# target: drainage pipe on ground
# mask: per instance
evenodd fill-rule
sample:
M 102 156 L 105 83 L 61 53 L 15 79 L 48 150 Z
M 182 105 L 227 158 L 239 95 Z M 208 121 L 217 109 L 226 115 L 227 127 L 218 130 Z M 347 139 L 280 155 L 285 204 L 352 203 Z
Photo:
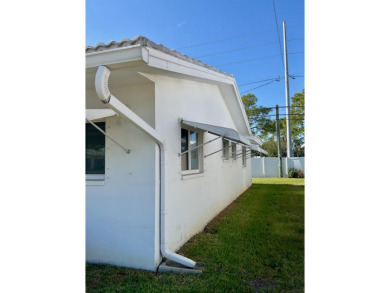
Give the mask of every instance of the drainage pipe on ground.
M 190 268 L 195 268 L 196 263 L 192 260 L 171 251 L 167 248 L 166 235 L 166 218 L 165 185 L 165 152 L 163 140 L 155 130 L 141 118 L 125 105 L 111 94 L 108 86 L 108 82 L 110 71 L 106 66 L 99 66 L 95 78 L 95 88 L 98 96 L 101 101 L 117 113 L 132 123 L 141 130 L 150 136 L 157 144 L 159 148 L 159 162 L 160 170 L 159 174 L 160 178 L 160 231 L 160 250 L 162 255 L 168 259 Z

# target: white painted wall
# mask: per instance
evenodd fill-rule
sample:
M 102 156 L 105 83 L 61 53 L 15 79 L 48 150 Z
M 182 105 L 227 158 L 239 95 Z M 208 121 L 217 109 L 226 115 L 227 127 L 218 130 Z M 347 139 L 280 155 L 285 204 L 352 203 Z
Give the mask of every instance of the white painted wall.
M 111 117 L 106 119 L 106 133 L 132 152 L 127 154 L 110 140 L 106 138 L 106 171 L 104 185 L 86 185 L 86 258 L 87 262 L 104 263 L 153 270 L 158 266 L 156 253 L 159 249 L 159 235 L 158 231 L 159 215 L 159 201 L 156 189 L 158 179 L 155 168 L 156 158 L 155 144 L 152 139 L 128 122 L 120 117 Z M 155 123 L 154 84 L 149 82 L 149 84 L 138 85 L 112 89 L 113 94 L 120 99 L 153 127 Z M 95 108 L 103 105 L 98 99 L 94 91 L 87 91 L 86 100 L 86 108 Z
M 163 136 L 167 151 L 166 162 L 166 172 L 167 240 L 169 249 L 175 251 L 179 248 L 194 235 L 202 230 L 204 226 L 251 185 L 251 162 L 247 159 L 247 167 L 242 167 L 242 159 L 222 161 L 222 151 L 204 159 L 204 173 L 196 175 L 190 175 L 183 177 L 181 173 L 180 144 L 181 126 L 178 121 L 179 117 L 187 120 L 237 129 L 227 108 L 218 86 L 192 81 L 177 79 L 165 76 L 150 76 L 156 82 L 156 122 L 157 132 Z M 220 139 L 204 146 L 203 154 L 208 154 L 222 148 L 222 140 Z M 204 138 L 205 143 L 216 136 L 205 133 Z M 237 147 L 238 152 L 242 148 Z
M 252 178 L 273 177 L 279 177 L 278 164 L 278 158 L 274 157 L 256 157 L 251 159 L 252 165 Z M 288 177 L 288 170 L 294 168 L 298 170 L 301 170 L 305 172 L 304 163 L 304 157 L 296 157 L 288 158 L 284 157 L 282 160 L 283 177 Z
M 154 82 L 145 80 L 142 84 L 117 87 L 110 87 L 112 94 L 120 100 L 154 128 L 163 137 L 166 150 L 165 164 L 166 168 L 165 178 L 167 209 L 166 219 L 168 248 L 173 251 L 177 250 L 194 235 L 202 230 L 204 226 L 251 185 L 251 160 L 247 159 L 247 167 L 242 166 L 242 158 L 222 160 L 222 151 L 204 159 L 204 173 L 183 177 L 181 173 L 180 145 L 181 127 L 178 118 L 237 129 L 218 86 L 199 82 L 158 75 L 147 74 Z M 150 270 L 155 270 L 161 260 L 159 226 L 159 198 L 158 149 L 154 141 L 123 118 L 111 117 L 106 120 L 106 131 L 122 145 L 131 149 L 131 154 L 127 154 L 108 139 L 106 139 L 106 178 L 103 186 L 86 186 L 86 257 L 89 262 L 112 264 Z M 93 90 L 87 90 L 87 99 L 86 108 L 104 108 Z M 222 148 L 222 140 L 220 139 L 205 146 L 202 154 L 208 154 Z M 205 134 L 203 140 L 208 141 L 216 136 Z M 242 149 L 238 145 L 237 153 Z

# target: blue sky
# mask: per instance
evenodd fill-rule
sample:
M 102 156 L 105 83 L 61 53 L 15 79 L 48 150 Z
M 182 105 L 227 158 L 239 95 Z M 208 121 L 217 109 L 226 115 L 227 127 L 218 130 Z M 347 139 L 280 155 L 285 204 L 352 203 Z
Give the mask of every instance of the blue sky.
M 245 94 L 250 92 L 256 95 L 260 105 L 266 106 L 285 105 L 284 69 L 282 56 L 283 50 L 283 29 L 282 22 L 286 21 L 289 58 L 289 75 L 296 75 L 295 79 L 290 78 L 290 97 L 304 89 L 304 0 L 274 0 L 279 31 L 278 35 L 273 4 L 272 0 L 255 1 L 251 0 L 232 0 L 228 1 L 204 0 L 167 0 L 163 1 L 151 0 L 147 1 L 141 0 L 124 1 L 120 0 L 86 0 L 86 45 L 95 45 L 101 42 L 118 41 L 123 38 L 131 39 L 140 35 L 144 36 L 155 42 L 202 61 L 224 71 L 235 75 L 240 93 Z M 282 77 L 279 82 L 275 81 L 268 83 L 280 75 Z M 262 82 L 252 83 L 262 80 L 267 80 Z

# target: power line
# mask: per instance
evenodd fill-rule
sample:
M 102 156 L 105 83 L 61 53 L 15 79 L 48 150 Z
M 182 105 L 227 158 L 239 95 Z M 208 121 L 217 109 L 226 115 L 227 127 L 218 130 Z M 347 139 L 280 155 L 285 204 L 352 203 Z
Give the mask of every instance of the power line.
M 249 82 L 242 84 L 237 85 L 239 86 L 243 86 L 247 85 L 261 82 L 265 81 L 274 80 L 278 78 L 285 78 L 283 77 L 279 75 L 279 76 L 274 77 L 272 78 L 261 80 L 250 82 Z
M 243 92 L 240 93 L 242 94 L 253 90 L 267 85 L 275 81 L 280 81 L 280 79 L 275 79 L 267 83 L 251 89 Z
M 263 108 L 271 111 L 275 111 L 272 109 L 276 109 L 276 107 L 263 107 Z M 296 108 L 296 107 L 300 108 L 304 108 L 306 106 L 302 106 L 296 105 L 294 106 L 288 106 L 291 108 Z M 292 115 L 303 115 L 305 114 L 291 113 L 289 114 Z M 281 108 L 287 108 L 287 106 L 279 106 L 278 108 L 280 109 Z M 265 116 L 269 115 L 274 116 L 275 116 L 275 114 L 268 114 L 266 115 Z M 280 114 L 278 115 L 288 115 L 286 114 L 278 113 Z
M 214 65 L 215 67 L 219 66 L 223 66 L 227 65 L 243 63 L 253 61 L 264 59 L 275 57 L 279 56 L 281 54 L 276 54 L 278 55 L 272 55 L 258 58 L 243 60 L 229 63 Z M 290 54 L 294 54 L 298 52 L 291 52 L 293 53 L 288 53 Z
M 289 55 L 294 54 L 303 54 L 301 53 L 305 54 L 304 53 L 303 51 L 299 52 L 294 52 L 288 53 Z
M 238 84 L 238 86 L 243 86 L 247 85 L 261 82 L 266 81 L 267 81 L 279 78 L 282 79 L 285 77 L 283 76 L 280 74 L 280 75 L 273 77 L 271 77 L 267 79 L 260 80 L 248 82 L 242 84 Z M 296 77 L 305 77 L 302 75 L 289 74 L 289 78 L 290 77 L 294 79 Z
M 287 114 L 279 113 L 279 115 L 288 115 L 301 116 L 305 114 L 297 114 L 293 113 Z M 268 115 L 263 115 L 266 116 L 276 116 L 276 114 L 266 114 Z
M 198 58 L 212 56 L 224 54 L 240 51 L 248 49 L 260 47 L 275 44 L 279 42 L 268 42 L 270 43 L 265 43 L 257 45 L 240 48 L 230 50 L 226 51 L 217 52 L 204 55 L 199 56 L 195 56 L 194 58 Z M 301 40 L 305 38 L 298 38 L 296 39 L 291 39 L 287 41 L 292 41 Z
M 295 121 L 302 121 L 306 119 L 304 118 L 290 118 L 290 120 Z M 281 118 L 280 119 L 280 120 L 283 119 L 287 118 L 285 117 Z M 264 117 L 268 117 L 266 116 L 261 116 Z M 268 120 L 272 120 L 274 119 L 270 119 Z M 281 115 L 280 113 L 279 115 Z M 275 114 L 274 116 L 276 116 Z
M 274 12 L 275 19 L 277 30 L 277 32 L 279 43 L 281 56 L 283 56 L 281 43 L 280 37 L 278 24 L 276 10 L 275 5 L 275 1 L 273 0 L 273 4 Z M 284 67 L 283 57 L 282 58 L 282 66 Z
M 295 106 L 289 105 L 291 106 L 277 106 L 280 108 L 295 107 L 304 107 L 306 106 L 294 105 Z M 277 107 L 265 107 L 268 108 L 273 109 Z
M 234 39 L 243 38 L 251 36 L 269 32 L 276 30 L 274 29 L 269 29 L 267 30 L 255 32 L 248 34 L 239 35 L 228 37 L 224 39 L 217 40 L 200 43 L 182 47 L 176 48 L 175 50 L 185 49 L 190 48 L 207 45 L 215 43 L 222 42 Z M 296 24 L 288 27 L 291 29 L 292 28 L 304 26 L 304 24 Z
M 213 53 L 200 56 L 193 57 L 196 58 L 211 56 L 223 54 L 234 52 L 235 52 L 247 49 L 259 47 L 274 44 L 278 42 L 269 42 L 271 43 L 266 43 L 258 45 L 252 46 L 241 48 L 225 51 Z
M 195 47 L 202 46 L 214 43 L 223 42 L 229 40 L 235 39 L 242 38 L 255 35 L 264 33 L 272 31 L 274 31 L 274 29 L 270 29 L 268 30 L 256 32 L 249 34 L 240 35 L 234 36 L 219 40 L 211 41 L 188 46 L 177 48 L 177 50 L 182 49 L 191 48 Z
M 294 84 L 295 83 L 291 83 L 291 85 L 297 94 L 299 92 L 296 88 Z M 293 78 L 291 79 L 295 79 L 297 77 L 294 76 L 290 76 Z M 302 76 L 297 76 L 300 77 Z
M 228 63 L 224 64 L 214 65 L 217 66 L 221 66 L 235 64 L 247 62 L 258 60 L 270 58 L 276 57 L 280 55 L 281 54 L 276 54 L 278 55 L 274 55 L 262 57 L 253 59 L 243 60 L 235 62 Z

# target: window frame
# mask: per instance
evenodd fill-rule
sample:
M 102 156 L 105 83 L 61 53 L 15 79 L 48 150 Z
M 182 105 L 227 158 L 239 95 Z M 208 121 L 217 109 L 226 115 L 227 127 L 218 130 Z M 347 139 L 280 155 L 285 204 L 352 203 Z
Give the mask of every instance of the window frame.
M 94 173 L 96 174 L 91 173 L 87 173 L 87 168 L 85 171 L 86 181 L 87 185 L 102 185 L 104 182 L 106 174 L 106 157 L 107 143 L 105 135 L 99 132 L 104 138 L 104 166 L 103 173 Z M 95 122 L 94 120 L 94 122 L 98 127 L 105 131 L 106 131 L 107 127 L 107 124 L 105 120 L 100 120 L 100 119 Z M 86 128 L 85 139 L 85 143 L 87 143 L 87 130 Z M 88 123 L 92 127 L 94 127 L 91 123 L 87 122 L 85 122 L 87 128 Z M 102 124 L 103 122 L 104 126 L 103 129 L 98 126 Z M 87 159 L 87 155 L 85 155 L 85 159 Z M 86 149 L 87 145 L 86 147 L 85 145 L 85 151 Z M 97 128 L 96 131 L 98 131 Z
M 227 139 L 223 138 L 222 141 L 222 150 L 223 154 L 222 156 L 223 160 L 229 160 L 230 154 L 230 141 Z M 225 145 L 226 144 L 228 145 Z
M 231 142 L 232 154 L 232 159 L 235 160 L 236 160 L 237 154 L 237 143 L 233 142 Z
M 199 146 L 196 150 L 190 151 L 184 154 L 180 155 L 180 172 L 182 175 L 186 175 L 197 174 L 203 173 L 203 146 Z M 181 127 L 180 135 L 181 135 L 183 130 L 188 132 L 187 133 L 187 148 L 183 152 L 181 148 L 182 146 L 180 141 L 180 152 L 181 153 L 190 149 L 191 147 L 191 138 L 190 140 L 191 133 L 196 133 L 197 135 L 197 142 L 195 146 L 198 146 L 203 144 L 203 131 L 199 131 L 199 129 L 196 130 L 189 127 Z M 198 168 L 196 169 L 192 169 L 191 171 L 191 166 L 192 152 L 195 152 L 193 151 L 197 151 L 198 160 L 197 165 L 198 163 Z M 188 167 L 187 169 L 183 169 L 183 156 L 187 156 L 187 161 Z M 181 140 L 182 136 L 180 136 L 180 140 Z
M 247 150 L 245 146 L 242 146 L 242 163 L 243 167 L 246 167 L 247 165 L 247 161 L 246 154 Z

